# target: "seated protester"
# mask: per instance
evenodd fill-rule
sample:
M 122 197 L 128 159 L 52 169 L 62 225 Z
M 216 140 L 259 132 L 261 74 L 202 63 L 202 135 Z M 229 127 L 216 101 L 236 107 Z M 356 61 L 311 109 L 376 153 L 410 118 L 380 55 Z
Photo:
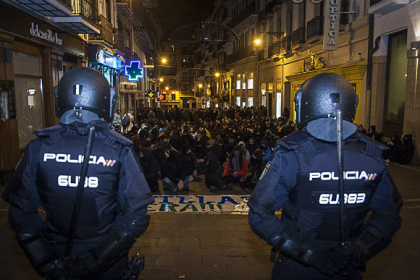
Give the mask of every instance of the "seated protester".
M 260 144 L 260 149 L 262 149 L 264 153 L 263 161 L 266 162 L 268 162 L 271 158 L 272 152 L 270 147 L 269 146 L 267 141 L 266 140 L 262 140 Z
M 148 139 L 150 140 L 149 136 L 149 132 L 146 126 L 145 128 L 141 128 L 138 132 L 138 133 L 137 137 L 134 137 L 133 140 L 134 145 L 134 150 L 138 153 L 139 153 L 141 149 L 146 147 L 150 147 L 150 145 L 151 141 L 148 141 Z
M 183 128 L 181 138 L 182 144 L 187 144 L 194 148 L 195 145 L 195 141 L 192 135 L 189 133 L 188 128 Z
M 252 191 L 255 187 L 258 182 L 261 175 L 265 168 L 266 164 L 263 160 L 263 151 L 262 149 L 258 149 L 253 153 L 250 165 L 251 173 L 251 175 L 247 176 L 248 177 L 242 179 L 240 185 L 241 183 L 241 188 L 245 189 L 246 192 L 251 193 Z
M 177 129 L 173 129 L 170 135 L 170 139 L 169 142 L 173 149 L 180 151 L 182 144 L 181 136 L 180 133 L 179 129 L 175 128 Z
M 376 127 L 377 126 L 373 125 L 369 127 L 367 135 L 368 137 L 372 137 L 373 139 L 373 134 L 376 133 Z
M 192 176 L 193 178 L 197 176 L 197 161 L 195 156 L 191 149 L 191 148 L 192 147 L 187 144 L 183 144 L 181 148 L 181 163 L 180 161 L 181 169 L 181 178 L 185 178 L 188 176 Z M 189 191 L 189 186 L 185 184 L 183 190 L 188 191 Z
M 389 155 L 387 160 L 386 161 L 388 165 L 391 161 L 395 161 L 400 164 L 406 164 L 410 163 L 412 159 L 414 154 L 415 148 L 412 141 L 412 136 L 413 135 L 409 134 L 403 137 L 403 140 L 402 145 L 395 145 L 392 151 Z
M 207 158 L 207 147 L 205 146 L 203 141 L 197 141 L 192 151 L 194 154 L 197 161 L 197 171 L 199 175 L 204 174 L 205 170 L 205 166 Z
M 246 148 L 249 152 L 251 156 L 254 152 L 254 151 L 258 149 L 259 147 L 258 143 L 255 142 L 255 138 L 254 137 L 250 137 L 247 143 L 246 144 Z
M 169 156 L 170 151 L 173 150 L 173 149 L 169 142 L 170 139 L 168 135 L 164 132 L 162 132 L 159 136 L 158 141 L 153 152 L 153 153 L 160 166 Z
M 201 146 L 207 149 L 207 141 L 205 137 L 203 136 L 202 131 L 198 130 L 196 133 L 195 140 L 196 146 L 198 142 L 201 142 Z
M 189 183 L 194 180 L 192 175 L 183 176 L 182 171 L 181 164 L 182 158 L 180 153 L 174 150 L 171 150 L 168 159 L 164 161 L 161 166 L 162 180 L 164 190 L 169 190 L 172 194 L 178 191 L 183 190 L 185 186 L 189 186 Z
M 242 153 L 248 161 L 249 164 L 251 160 L 251 158 L 249 151 L 246 148 L 246 146 L 244 142 L 242 141 L 241 140 L 238 144 L 238 147 L 239 145 L 242 149 Z
M 358 127 L 358 133 L 362 134 L 367 135 L 366 128 L 365 130 L 362 124 L 359 124 Z
M 248 171 L 248 162 L 246 158 L 242 154 L 242 150 L 240 146 L 235 146 L 227 162 L 226 162 L 224 171 L 222 175 L 222 180 L 226 183 L 224 184 L 229 184 L 234 182 L 239 183 L 241 179 L 247 175 Z M 209 191 L 214 191 L 218 189 L 214 188 Z
M 222 139 L 220 139 L 213 145 L 216 145 L 220 146 L 221 150 L 220 157 L 219 155 L 219 160 L 222 166 L 223 166 L 226 161 L 226 160 L 228 156 L 225 146 L 225 145 Z
M 152 152 L 151 148 L 149 148 L 145 147 L 140 150 L 140 162 L 143 169 L 143 173 L 150 189 L 153 193 L 159 191 L 158 176 L 159 178 L 158 172 L 159 174 L 159 165 L 157 161 L 153 155 Z
M 222 165 L 219 159 L 222 153 L 222 149 L 220 145 L 215 144 L 211 148 L 207 158 L 205 172 L 205 185 L 212 191 L 219 189 L 231 190 L 234 186 L 231 184 L 226 185 L 224 181 L 222 180 L 221 176 L 224 170 Z
M 396 153 L 397 148 L 403 145 L 401 139 L 400 140 L 400 135 L 396 134 L 392 137 L 391 136 L 391 141 L 387 142 L 386 145 L 389 149 L 384 151 L 383 156 L 383 157 L 386 161 L 387 165 L 388 164 L 392 161 L 396 161 L 396 157 L 397 151 Z

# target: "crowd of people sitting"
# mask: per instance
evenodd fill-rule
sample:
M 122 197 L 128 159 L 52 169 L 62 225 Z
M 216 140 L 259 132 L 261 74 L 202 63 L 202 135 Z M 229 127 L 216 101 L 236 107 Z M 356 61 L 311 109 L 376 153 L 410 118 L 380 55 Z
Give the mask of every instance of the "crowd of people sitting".
M 246 192 L 251 192 L 264 169 L 266 163 L 271 157 L 272 150 L 276 142 L 297 129 L 294 123 L 289 120 L 289 110 L 285 110 L 281 118 L 265 118 L 266 111 L 264 107 L 232 109 L 194 109 L 190 110 L 174 109 L 164 110 L 147 108 L 140 111 L 136 121 L 132 114 L 127 114 L 120 120 L 118 115 L 114 120 L 115 129 L 134 142 L 134 149 L 138 153 L 145 177 L 152 192 L 158 192 L 160 179 L 164 190 L 172 193 L 189 190 L 189 185 L 197 175 L 204 175 L 205 184 L 211 192 L 223 189 L 232 189 L 234 184 L 239 184 Z
M 229 190 L 233 188 L 233 184 L 238 184 L 249 193 L 252 191 L 271 156 L 274 146 L 277 141 L 298 129 L 290 119 L 289 110 L 285 108 L 281 118 L 266 118 L 266 107 L 262 107 L 211 109 L 176 109 L 145 108 L 139 111 L 136 122 L 134 116 L 129 113 L 120 120 L 118 115 L 114 120 L 115 129 L 134 142 L 134 149 L 140 157 L 140 161 L 147 181 L 152 192 L 158 192 L 160 179 L 164 190 L 173 193 L 183 190 L 188 192 L 190 183 L 199 175 L 204 175 L 205 184 L 212 193 L 223 188 Z M 405 135 L 402 142 L 399 136 L 395 136 L 388 142 L 383 142 L 384 136 L 375 130 L 375 126 L 371 126 L 368 132 L 359 124 L 357 132 L 364 134 L 389 147 L 389 150 L 384 151 L 383 156 L 387 163 L 394 161 L 403 164 L 410 163 L 415 150 L 412 140 L 412 135 Z
M 408 134 L 403 136 L 403 140 L 401 140 L 401 137 L 398 133 L 391 137 L 389 141 L 383 140 L 385 139 L 382 133 L 376 131 L 376 125 L 370 126 L 367 133 L 362 124 L 358 125 L 358 132 L 366 135 L 370 137 L 378 142 L 383 144 L 389 148 L 383 152 L 382 156 L 385 160 L 388 165 L 392 162 L 396 162 L 400 164 L 407 164 L 411 162 L 414 154 L 415 148 L 412 134 Z

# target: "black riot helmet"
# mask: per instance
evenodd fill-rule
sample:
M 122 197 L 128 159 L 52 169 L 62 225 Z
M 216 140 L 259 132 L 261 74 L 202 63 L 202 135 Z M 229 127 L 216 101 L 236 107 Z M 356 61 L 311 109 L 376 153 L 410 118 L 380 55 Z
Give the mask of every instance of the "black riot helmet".
M 66 111 L 73 110 L 78 112 L 85 110 L 95 113 L 110 123 L 113 118 L 116 96 L 115 89 L 110 86 L 106 78 L 98 71 L 91 68 L 82 67 L 78 67 L 72 69 L 65 74 L 55 88 L 56 114 L 59 119 Z
M 324 73 L 315 76 L 304 83 L 296 94 L 294 99 L 295 103 L 296 117 L 296 122 L 300 127 L 304 127 L 310 121 L 321 118 L 335 118 L 336 116 L 337 109 L 341 109 L 343 115 L 343 119 L 350 122 L 353 122 L 358 104 L 358 97 L 352 84 L 346 79 L 338 74 L 330 73 Z

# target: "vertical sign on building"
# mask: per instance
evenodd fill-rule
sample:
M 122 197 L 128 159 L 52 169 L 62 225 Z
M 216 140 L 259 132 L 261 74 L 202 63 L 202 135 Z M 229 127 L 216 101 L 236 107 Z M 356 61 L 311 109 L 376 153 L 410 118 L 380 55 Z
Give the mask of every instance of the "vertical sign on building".
M 326 50 L 337 50 L 338 46 L 339 29 L 340 23 L 340 16 L 341 0 L 326 0 L 324 3 L 324 44 L 323 48 Z

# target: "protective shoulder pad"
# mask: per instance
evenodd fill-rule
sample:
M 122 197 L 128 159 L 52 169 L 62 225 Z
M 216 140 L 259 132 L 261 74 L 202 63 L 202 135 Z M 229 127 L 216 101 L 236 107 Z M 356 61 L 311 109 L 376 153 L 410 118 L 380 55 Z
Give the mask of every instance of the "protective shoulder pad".
M 104 132 L 107 137 L 107 141 L 112 142 L 116 142 L 125 146 L 132 146 L 133 144 L 133 142 L 127 138 L 123 136 L 115 131 L 111 130 L 107 129 L 109 130 L 104 130 Z
M 300 130 L 296 131 L 285 137 L 278 142 L 277 143 L 274 149 L 283 148 L 287 150 L 296 150 L 303 145 L 313 140 L 314 139 L 310 134 Z
M 51 127 L 43 129 L 44 130 L 35 131 L 34 134 L 40 138 L 48 138 L 52 141 L 57 141 L 61 139 L 60 135 L 65 129 L 64 127 L 60 125 L 56 125 L 56 126 Z
M 380 153 L 382 153 L 382 151 L 389 149 L 389 148 L 382 144 L 370 138 L 363 134 L 358 133 L 358 141 L 366 144 L 365 151 L 366 154 L 372 156 L 379 152 Z

